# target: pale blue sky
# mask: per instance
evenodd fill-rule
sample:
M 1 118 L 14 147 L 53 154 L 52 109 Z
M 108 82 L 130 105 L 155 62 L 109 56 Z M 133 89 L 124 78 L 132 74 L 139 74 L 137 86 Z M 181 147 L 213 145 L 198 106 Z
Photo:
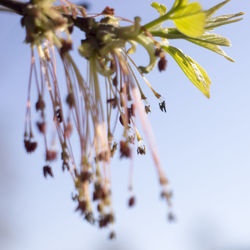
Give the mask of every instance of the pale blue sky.
M 158 144 L 161 160 L 174 192 L 174 211 L 177 216 L 177 222 L 169 224 L 166 219 L 166 204 L 159 199 L 159 187 L 153 162 L 149 155 L 135 158 L 135 189 L 138 203 L 133 210 L 127 208 L 127 181 L 129 162 L 116 159 L 112 165 L 113 176 L 114 206 L 117 216 L 115 227 L 119 239 L 111 243 L 105 239 L 108 232 L 93 228 L 85 223 L 78 214 L 74 213 L 75 206 L 70 198 L 72 183 L 70 177 L 60 172 L 60 161 L 54 166 L 56 179 L 45 180 L 42 175 L 43 153 L 39 149 L 35 154 L 27 155 L 23 147 L 24 118 L 30 57 L 29 47 L 23 43 L 24 31 L 19 24 L 19 18 L 0 13 L 1 34 L 0 39 L 0 113 L 1 117 L 0 134 L 1 179 L 0 190 L 1 207 L 0 211 L 9 229 L 9 239 L 0 228 L 0 232 L 7 240 L 0 242 L 0 250 L 97 250 L 101 249 L 140 250 L 203 250 L 250 249 L 250 82 L 249 78 L 250 68 L 250 4 L 249 0 L 233 0 L 223 8 L 222 14 L 246 11 L 243 22 L 220 28 L 218 32 L 230 38 L 233 44 L 232 48 L 226 48 L 226 52 L 235 59 L 237 63 L 231 63 L 218 55 L 182 41 L 172 42 L 200 63 L 207 71 L 212 80 L 210 100 L 205 97 L 191 84 L 172 59 L 168 57 L 168 67 L 166 72 L 160 73 L 156 70 L 147 77 L 156 90 L 165 96 L 167 104 L 167 114 L 160 112 L 157 103 L 152 96 L 151 106 L 153 111 L 150 117 Z M 142 16 L 142 23 L 149 21 L 156 13 L 150 6 L 151 1 L 143 0 L 132 1 L 96 0 L 91 3 L 91 11 L 99 12 L 107 5 L 115 8 L 117 15 L 132 18 L 137 15 Z M 143 50 L 139 50 L 136 59 L 139 63 L 148 63 Z M 219 2 L 215 0 L 204 1 L 200 1 L 205 9 Z M 167 5 L 174 1 L 161 1 Z

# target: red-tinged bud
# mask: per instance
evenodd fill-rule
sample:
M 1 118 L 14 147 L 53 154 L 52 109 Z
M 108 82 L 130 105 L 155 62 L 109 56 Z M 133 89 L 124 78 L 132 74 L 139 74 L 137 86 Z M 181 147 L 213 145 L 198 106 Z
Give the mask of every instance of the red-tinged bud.
M 54 150 L 47 150 L 46 153 L 46 161 L 53 161 L 57 159 L 57 156 L 58 152 Z
M 135 196 L 131 196 L 133 197 L 130 197 L 128 203 L 129 207 L 133 207 L 135 204 Z
M 37 142 L 31 142 L 30 140 L 26 140 L 25 138 L 24 143 L 24 145 L 27 152 L 30 153 L 34 152 L 36 150 L 37 146 Z
M 38 129 L 40 133 L 45 134 L 46 130 L 46 123 L 44 122 L 37 122 L 36 124 Z
M 44 110 L 45 106 L 45 103 L 43 99 L 42 100 L 42 96 L 39 95 L 38 100 L 35 105 L 36 111 L 42 110 L 40 111 Z
M 49 176 L 54 177 L 53 174 L 52 170 L 50 166 L 47 165 L 43 167 L 43 174 L 46 179 L 47 177 L 48 174 Z
M 112 15 L 113 17 L 114 13 L 114 8 L 111 8 L 107 6 L 108 7 L 104 7 L 106 8 L 102 11 L 102 14 L 108 15 Z
M 164 55 L 163 57 L 161 57 L 158 63 L 158 68 L 160 72 L 166 70 L 167 65 L 167 61 Z
M 87 206 L 87 205 L 86 201 L 78 201 L 78 205 L 76 209 L 74 210 L 76 211 L 80 211 L 81 214 L 84 214 L 86 212 Z
M 111 231 L 109 235 L 109 239 L 111 240 L 116 238 L 116 235 L 114 231 Z
M 125 141 L 120 141 L 120 158 L 126 157 L 127 158 L 131 156 L 131 152 L 130 147 L 129 147 L 127 142 Z

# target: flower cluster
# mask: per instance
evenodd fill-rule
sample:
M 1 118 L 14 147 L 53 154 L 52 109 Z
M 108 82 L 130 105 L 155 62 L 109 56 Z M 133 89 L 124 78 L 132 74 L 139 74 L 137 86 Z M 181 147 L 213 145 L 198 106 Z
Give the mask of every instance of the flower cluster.
M 135 119 L 138 116 L 144 135 L 148 142 L 148 147 L 156 167 L 162 191 L 161 196 L 167 201 L 169 208 L 168 219 L 173 220 L 173 215 L 171 211 L 171 192 L 168 187 L 168 183 L 160 163 L 153 135 L 147 115 L 151 110 L 142 86 L 137 77 L 139 75 L 159 101 L 159 107 L 161 111 L 166 112 L 166 102 L 162 96 L 154 90 L 145 77 L 157 64 L 160 72 L 165 70 L 167 66 L 166 54 L 173 57 L 190 80 L 208 97 L 210 81 L 205 71 L 192 59 L 176 48 L 169 45 L 169 40 L 182 38 L 220 54 L 231 60 L 219 46 L 230 46 L 229 41 L 224 37 L 207 32 L 216 27 L 239 20 L 234 18 L 239 16 L 243 13 L 218 17 L 211 16 L 228 1 L 223 2 L 206 11 L 197 3 L 190 3 L 186 0 L 176 0 L 172 8 L 167 12 L 166 7 L 157 3 L 151 4 L 161 16 L 143 26 L 139 17 L 135 17 L 134 21 L 115 16 L 114 9 L 107 7 L 100 13 L 88 15 L 84 7 L 73 4 L 66 0 L 61 0 L 58 5 L 52 0 L 32 0 L 28 3 L 21 5 L 13 10 L 22 15 L 21 23 L 26 31 L 25 42 L 31 46 L 31 56 L 30 73 L 28 85 L 28 96 L 25 121 L 24 146 L 28 153 L 33 152 L 37 147 L 33 130 L 32 109 L 34 105 L 39 118 L 35 122 L 37 128 L 44 140 L 45 162 L 43 173 L 45 177 L 49 176 L 53 177 L 51 163 L 60 157 L 62 161 L 62 169 L 70 173 L 74 181 L 75 189 L 73 199 L 77 204 L 76 209 L 90 224 L 96 224 L 101 228 L 107 227 L 114 222 L 115 218 L 112 206 L 111 171 L 110 161 L 117 150 L 122 158 L 132 158 L 133 144 L 137 146 L 137 153 L 141 155 L 145 154 L 147 150 Z M 85 34 L 78 49 L 79 54 L 87 61 L 86 79 L 82 74 L 70 54 L 72 47 L 71 35 L 73 27 L 77 27 Z M 143 46 L 149 56 L 149 64 L 145 66 L 137 66 L 129 54 L 135 53 L 137 44 Z M 59 59 L 64 71 L 64 81 L 58 80 L 57 65 Z M 135 197 L 132 193 L 133 185 L 130 179 L 129 186 L 131 194 L 128 204 L 131 208 L 135 203 Z M 164 28 L 160 25 L 167 20 L 171 20 L 176 24 L 176 28 Z M 34 103 L 31 99 L 31 88 L 34 83 L 38 95 Z M 57 134 L 49 144 L 49 128 L 54 130 Z M 121 21 L 129 22 L 129 26 L 120 26 Z M 120 137 L 116 132 L 118 125 L 122 131 Z M 114 238 L 115 234 L 112 230 L 109 238 Z M 8 2 L 5 7 L 11 8 Z M 52 110 L 52 118 L 48 117 Z

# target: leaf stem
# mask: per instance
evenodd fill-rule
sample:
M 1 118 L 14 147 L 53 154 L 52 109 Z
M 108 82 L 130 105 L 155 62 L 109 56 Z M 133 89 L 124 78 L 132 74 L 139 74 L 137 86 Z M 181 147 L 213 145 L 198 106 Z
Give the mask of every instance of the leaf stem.
M 152 30 L 154 31 L 150 31 L 151 35 L 154 37 L 159 37 L 169 39 L 183 39 L 185 36 L 179 32 L 175 32 L 175 30 L 171 31 L 157 30 Z
M 169 17 L 172 12 L 170 10 L 169 12 L 162 16 L 161 16 L 158 18 L 148 23 L 143 26 L 144 29 L 148 30 L 157 25 L 169 19 Z
M 143 29 L 147 29 L 148 30 L 157 25 L 169 19 L 173 12 L 175 12 L 178 6 L 174 6 L 164 15 L 163 15 L 148 23 L 143 26 Z

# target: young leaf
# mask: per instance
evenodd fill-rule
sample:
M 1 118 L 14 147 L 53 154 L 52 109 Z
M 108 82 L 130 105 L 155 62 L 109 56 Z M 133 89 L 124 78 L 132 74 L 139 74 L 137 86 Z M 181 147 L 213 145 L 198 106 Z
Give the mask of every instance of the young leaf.
M 167 46 L 162 46 L 162 48 L 172 56 L 174 60 L 175 60 L 186 75 L 197 88 L 209 98 L 210 96 L 209 91 L 211 82 L 205 70 L 191 58 L 183 53 L 182 51 L 174 47 L 170 46 L 166 47 Z
M 216 34 L 209 33 L 207 32 L 202 35 L 202 36 L 195 38 L 193 38 L 186 36 L 178 31 L 176 28 L 169 28 L 167 29 L 162 29 L 150 31 L 150 33 L 154 36 L 155 36 L 168 39 L 184 39 L 188 40 L 189 39 L 196 40 L 204 42 L 222 46 L 226 46 L 230 47 L 231 45 L 230 41 L 226 38 L 220 35 Z
M 224 15 L 212 18 L 207 19 L 205 29 L 207 30 L 211 30 L 217 27 L 227 24 L 235 22 L 242 20 L 242 18 L 233 19 L 234 18 L 240 16 L 244 14 L 243 12 L 241 12 L 234 14 Z M 232 18 L 233 20 L 231 20 Z
M 205 11 L 207 18 L 211 17 L 212 15 L 227 3 L 231 0 L 226 0 L 222 2 L 209 9 Z
M 227 55 L 220 47 L 221 46 L 231 46 L 231 45 L 230 41 L 226 38 L 222 36 L 215 34 L 208 33 L 204 33 L 201 37 L 197 38 L 194 38 L 184 37 L 186 40 L 210 50 L 218 54 L 223 56 L 228 60 L 232 62 L 234 62 L 234 60 Z
M 198 39 L 187 38 L 186 40 L 187 40 L 197 45 L 201 46 L 214 52 L 225 57 L 228 60 L 232 62 L 234 62 L 234 60 L 227 55 L 218 45 L 211 43 L 206 42 Z
M 157 10 L 160 15 L 161 16 L 165 14 L 166 14 L 167 10 L 167 8 L 163 5 L 156 2 L 154 2 L 150 5 Z
M 172 9 L 177 8 L 184 6 L 188 4 L 188 0 L 176 0 L 174 4 Z
M 188 36 L 193 37 L 197 37 L 201 36 L 204 32 L 204 28 L 206 20 L 206 16 L 202 9 L 201 5 L 197 2 L 194 2 L 180 8 L 179 8 L 171 15 L 170 19 L 173 20 L 178 30 L 182 33 Z
M 203 35 L 197 38 L 192 38 L 192 40 L 196 40 L 206 43 L 217 45 L 230 47 L 231 46 L 231 42 L 226 38 L 220 35 L 216 34 L 208 33 L 204 33 Z
M 231 46 L 231 45 L 230 41 L 226 38 L 217 34 L 205 33 L 201 36 L 196 38 L 193 38 L 186 36 L 178 31 L 177 29 L 173 28 L 169 28 L 168 30 L 160 29 L 162 30 L 155 31 L 151 31 L 151 35 L 167 39 L 184 39 L 197 45 L 201 46 L 214 52 L 225 57 L 227 59 L 232 62 L 234 62 L 234 60 L 228 56 L 227 55 L 219 46 Z

